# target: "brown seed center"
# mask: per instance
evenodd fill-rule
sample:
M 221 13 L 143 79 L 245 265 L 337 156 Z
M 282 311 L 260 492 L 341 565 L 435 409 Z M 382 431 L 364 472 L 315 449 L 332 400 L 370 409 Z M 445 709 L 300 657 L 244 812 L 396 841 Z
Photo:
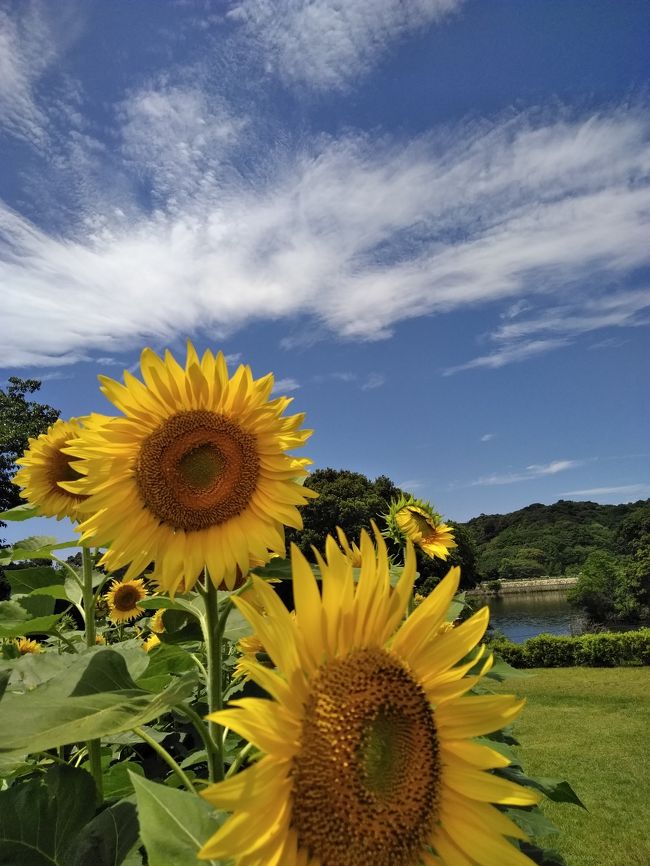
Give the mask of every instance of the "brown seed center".
M 314 680 L 305 711 L 300 748 L 293 765 L 292 826 L 297 831 L 299 846 L 325 866 L 413 866 L 420 862 L 420 854 L 429 837 L 438 812 L 440 775 L 439 747 L 433 713 L 424 692 L 401 662 L 384 649 L 362 649 L 329 663 Z
M 116 590 L 113 601 L 113 605 L 115 609 L 121 612 L 127 612 L 133 610 L 136 606 L 137 602 L 144 596 L 137 588 L 130 585 L 123 585 Z
M 71 466 L 71 462 L 76 459 L 65 454 L 58 448 L 54 453 L 51 454 L 49 466 L 49 479 L 52 486 L 52 490 L 59 495 L 64 495 L 75 500 L 80 501 L 86 498 L 86 496 L 72 493 L 59 486 L 59 482 L 74 482 L 84 477 Z
M 257 487 L 259 464 L 255 437 L 224 416 L 207 411 L 197 410 L 178 413 L 165 420 L 142 444 L 137 462 L 135 474 L 140 494 L 147 508 L 162 522 L 178 530 L 195 531 L 221 524 L 244 511 Z

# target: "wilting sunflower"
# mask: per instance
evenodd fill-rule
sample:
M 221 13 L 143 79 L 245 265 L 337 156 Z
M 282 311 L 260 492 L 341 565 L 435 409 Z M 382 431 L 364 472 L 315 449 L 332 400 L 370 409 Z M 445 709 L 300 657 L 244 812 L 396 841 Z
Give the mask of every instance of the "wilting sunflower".
M 71 482 L 81 478 L 80 473 L 73 467 L 74 459 L 63 451 L 70 439 L 77 437 L 82 429 L 81 421 L 76 419 L 66 421 L 59 419 L 49 427 L 47 432 L 29 440 L 29 446 L 22 457 L 15 462 L 21 467 L 13 479 L 13 483 L 22 488 L 21 495 L 38 508 L 42 515 L 59 519 L 67 517 L 74 521 L 80 520 L 80 506 L 86 497 L 62 488 L 61 483 Z
M 42 651 L 40 644 L 35 640 L 24 637 L 20 637 L 14 640 L 14 643 L 20 655 L 35 654 L 41 653 Z
M 134 577 L 155 561 L 154 578 L 166 592 L 189 591 L 206 565 L 214 583 L 233 587 L 238 570 L 247 575 L 251 559 L 266 563 L 271 551 L 284 552 L 284 525 L 302 528 L 298 507 L 317 494 L 301 485 L 309 460 L 289 457 L 285 452 L 304 443 L 312 431 L 300 430 L 303 415 L 282 416 L 291 399 L 271 398 L 273 375 L 254 380 L 249 367 L 241 365 L 230 379 L 223 354 L 205 353 L 200 360 L 190 343 L 184 369 L 168 351 L 163 360 L 148 348 L 141 354 L 142 383 L 125 371 L 123 384 L 101 376 L 102 391 L 125 414 L 107 426 L 91 424 L 67 452 L 83 461 L 79 467 L 85 478 L 68 488 L 88 495 L 86 520 L 80 527 L 84 543 L 110 547 L 101 561 L 110 571 L 128 564 L 127 577 Z
M 142 579 L 127 579 L 120 581 L 114 580 L 106 596 L 109 612 L 108 616 L 110 620 L 116 623 L 126 622 L 136 618 L 144 613 L 143 609 L 137 606 L 147 595 Z
M 162 609 L 157 610 L 151 619 L 149 626 L 152 632 L 159 634 L 165 632 L 164 617 L 164 609 L 160 608 Z
M 500 753 L 473 740 L 511 723 L 524 704 L 511 696 L 467 695 L 491 666 L 491 656 L 482 662 L 483 646 L 466 662 L 487 628 L 487 607 L 454 629 L 439 632 L 459 582 L 459 568 L 452 571 L 405 621 L 415 573 L 414 547 L 408 543 L 405 568 L 394 590 L 390 587 L 388 557 L 383 539 L 377 534 L 377 550 L 364 532 L 361 539 L 362 566 L 355 586 L 352 565 L 331 538 L 326 542 L 327 562 L 320 559 L 322 594 L 306 559 L 293 547 L 293 584 L 296 613 L 294 620 L 270 587 L 254 577 L 255 589 L 269 615 L 263 616 L 244 600 L 234 600 L 255 631 L 278 670 L 270 670 L 251 659 L 241 660 L 249 675 L 272 699 L 244 698 L 208 717 L 247 738 L 264 756 L 242 772 L 205 790 L 204 795 L 215 807 L 235 812 L 199 852 L 202 859 L 231 859 L 236 866 L 496 866 L 531 866 L 531 861 L 507 837 L 526 839 L 524 832 L 492 804 L 527 806 L 539 802 L 538 794 L 489 772 L 510 763 Z M 467 675 L 478 662 L 482 666 L 479 675 Z
M 419 547 L 432 558 L 446 559 L 449 554 L 449 550 L 457 546 L 453 536 L 453 529 L 443 522 L 439 514 L 435 512 L 428 502 L 410 497 L 403 497 L 391 504 L 389 512 L 386 516 L 387 524 L 387 534 L 400 544 L 408 540 Z

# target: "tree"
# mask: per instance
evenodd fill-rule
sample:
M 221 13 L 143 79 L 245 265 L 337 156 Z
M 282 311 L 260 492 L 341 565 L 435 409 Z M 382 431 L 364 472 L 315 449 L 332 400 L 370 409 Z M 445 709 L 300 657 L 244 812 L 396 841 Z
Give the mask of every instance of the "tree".
M 363 474 L 346 470 L 318 469 L 308 477 L 304 485 L 320 493 L 319 497 L 311 501 L 301 509 L 304 527 L 302 531 L 287 529 L 287 543 L 294 542 L 308 558 L 312 558 L 311 545 L 322 551 L 328 534 L 335 535 L 336 527 L 340 527 L 351 540 L 358 540 L 362 528 L 370 531 L 372 519 L 383 526 L 382 514 L 388 511 L 391 499 L 399 497 L 402 492 L 387 476 L 380 476 L 372 482 Z
M 569 592 L 567 597 L 570 603 L 583 608 L 593 621 L 605 622 L 629 613 L 624 604 L 625 595 L 624 588 L 624 566 L 620 559 L 607 551 L 597 550 L 589 554 L 583 565 L 576 584 Z

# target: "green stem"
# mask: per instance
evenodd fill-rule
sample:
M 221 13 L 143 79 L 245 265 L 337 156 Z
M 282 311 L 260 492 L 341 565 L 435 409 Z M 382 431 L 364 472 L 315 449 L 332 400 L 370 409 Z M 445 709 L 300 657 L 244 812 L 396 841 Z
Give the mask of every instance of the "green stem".
M 85 641 L 88 648 L 95 647 L 96 641 L 95 616 L 95 601 L 92 582 L 92 560 L 90 550 L 82 546 L 82 553 L 83 605 L 85 613 Z M 90 770 L 96 785 L 100 802 L 103 802 L 103 786 L 101 760 L 101 739 L 94 739 L 87 742 L 89 757 Z
M 204 744 L 206 751 L 210 779 L 214 779 L 218 774 L 218 764 L 219 756 L 217 748 L 210 735 L 204 722 L 198 714 L 188 704 L 180 704 L 175 708 L 190 720 L 201 738 Z
M 246 758 L 252 748 L 252 743 L 248 742 L 241 750 L 229 768 L 226 774 L 226 779 L 234 775 Z
M 147 734 L 143 728 L 135 726 L 132 730 L 156 752 L 168 765 L 178 777 L 186 788 L 194 794 L 196 790 L 192 782 L 183 770 L 168 751 L 158 742 Z
M 202 590 L 206 611 L 206 616 L 204 633 L 206 644 L 207 668 L 208 675 L 207 688 L 208 706 L 210 714 L 222 709 L 223 704 L 222 691 L 222 637 L 225 624 L 225 616 L 220 621 L 218 598 L 218 591 L 205 568 L 204 573 L 204 584 Z M 217 723 L 210 721 L 208 730 L 216 749 L 216 759 L 210 779 L 212 781 L 219 781 L 223 779 L 223 734 L 222 727 Z

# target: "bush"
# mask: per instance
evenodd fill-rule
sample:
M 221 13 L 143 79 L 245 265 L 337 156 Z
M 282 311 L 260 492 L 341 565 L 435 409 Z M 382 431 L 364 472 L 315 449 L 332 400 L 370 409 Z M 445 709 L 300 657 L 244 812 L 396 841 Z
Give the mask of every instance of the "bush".
M 617 633 L 587 634 L 573 637 L 542 634 L 528 640 L 522 644 L 516 644 L 500 636 L 489 643 L 491 649 L 515 668 L 588 666 L 601 667 L 611 667 L 625 664 L 650 665 L 650 627 L 641 630 Z

